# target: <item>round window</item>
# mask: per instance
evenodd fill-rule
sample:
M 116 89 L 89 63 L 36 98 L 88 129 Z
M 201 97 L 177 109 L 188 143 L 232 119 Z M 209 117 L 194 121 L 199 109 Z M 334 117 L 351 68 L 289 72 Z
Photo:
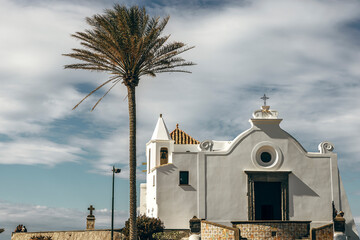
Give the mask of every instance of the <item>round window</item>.
M 261 161 L 265 163 L 269 163 L 272 159 L 272 157 L 270 153 L 268 152 L 262 152 L 260 156 Z
M 261 142 L 254 146 L 254 147 L 251 154 L 252 161 L 256 167 L 271 169 L 275 169 L 280 167 L 282 163 L 283 158 L 282 155 L 280 148 L 273 143 L 272 142 L 264 141 L 265 142 Z

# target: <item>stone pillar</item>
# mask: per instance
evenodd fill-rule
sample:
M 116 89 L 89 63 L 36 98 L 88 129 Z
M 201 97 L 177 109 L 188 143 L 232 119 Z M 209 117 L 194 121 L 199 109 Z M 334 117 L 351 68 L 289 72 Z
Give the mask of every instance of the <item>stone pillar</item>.
M 198 240 L 200 239 L 201 227 L 201 220 L 195 216 L 189 221 L 190 227 L 190 235 L 189 240 Z
M 95 228 L 95 217 L 92 213 L 93 210 L 95 210 L 91 204 L 90 207 L 87 209 L 90 210 L 90 214 L 88 215 L 86 221 L 87 219 L 86 226 L 86 230 L 94 230 Z
M 345 233 L 345 223 L 344 212 L 340 211 L 334 219 L 334 240 L 346 240 L 347 238 L 346 234 Z
M 95 216 L 92 216 L 88 215 L 87 218 L 86 226 L 86 230 L 94 230 L 95 228 Z

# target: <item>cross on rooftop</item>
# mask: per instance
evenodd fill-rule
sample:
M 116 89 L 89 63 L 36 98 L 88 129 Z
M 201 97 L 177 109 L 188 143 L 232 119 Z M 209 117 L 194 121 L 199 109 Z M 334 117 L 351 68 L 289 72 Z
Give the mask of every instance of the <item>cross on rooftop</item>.
M 94 215 L 92 213 L 94 209 L 95 211 L 95 209 L 91 204 L 90 207 L 87 209 L 90 210 L 90 216 Z
M 266 94 L 264 94 L 264 96 L 259 99 L 265 100 L 264 101 L 264 106 L 266 106 L 266 100 L 270 98 L 266 96 Z

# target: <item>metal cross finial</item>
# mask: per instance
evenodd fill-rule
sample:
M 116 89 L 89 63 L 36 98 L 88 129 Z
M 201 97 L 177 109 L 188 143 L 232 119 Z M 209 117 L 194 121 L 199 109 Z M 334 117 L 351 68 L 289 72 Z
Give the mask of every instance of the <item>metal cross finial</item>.
M 91 204 L 90 207 L 87 209 L 90 210 L 90 216 L 94 215 L 92 213 L 94 209 L 95 211 L 95 209 Z
M 264 106 L 266 106 L 266 100 L 270 98 L 266 96 L 266 94 L 264 94 L 264 96 L 259 99 L 265 100 L 264 101 Z

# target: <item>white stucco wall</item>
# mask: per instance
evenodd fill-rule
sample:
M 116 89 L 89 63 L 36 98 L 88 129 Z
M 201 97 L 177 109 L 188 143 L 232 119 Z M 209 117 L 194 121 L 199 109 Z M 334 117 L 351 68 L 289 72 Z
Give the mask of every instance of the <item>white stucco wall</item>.
M 241 134 L 232 141 L 214 141 L 212 149 L 200 151 L 200 145 L 174 145 L 170 164 L 156 168 L 147 175 L 147 207 L 148 212 L 156 208 L 157 215 L 165 224 L 166 228 L 175 228 L 180 229 L 189 227 L 189 219 L 194 216 L 211 221 L 224 223 L 234 221 L 248 221 L 248 177 L 245 171 L 252 171 L 289 172 L 288 179 L 289 220 L 298 221 L 312 221 L 311 227 L 317 227 L 330 223 L 332 219 L 332 201 L 334 201 L 336 209 L 344 211 L 347 222 L 347 234 L 354 239 L 359 239 L 345 192 L 338 174 L 337 161 L 337 155 L 329 151 L 314 153 L 309 153 L 290 135 L 279 127 L 280 119 L 270 119 L 264 120 L 253 119 L 251 128 Z M 279 154 L 279 161 L 271 167 L 262 167 L 254 161 L 254 152 L 261 143 L 273 145 Z M 189 186 L 179 186 L 179 171 L 189 171 L 190 179 Z M 161 142 L 151 146 L 156 150 L 151 152 L 158 155 L 160 147 L 167 143 Z M 156 180 L 155 187 L 151 184 L 154 174 Z
M 160 167 L 156 170 L 158 179 L 157 178 L 158 190 L 156 196 L 158 208 L 158 216 L 165 223 L 166 228 L 173 229 L 189 229 L 189 220 L 195 215 L 197 215 L 197 196 L 196 192 L 197 186 L 197 175 L 196 171 L 197 159 L 197 155 L 193 153 L 185 153 L 181 154 L 173 153 L 173 164 L 170 164 Z M 179 185 L 179 171 L 189 171 L 189 185 Z
M 147 184 L 145 183 L 141 183 L 140 186 L 140 205 L 139 210 L 141 215 L 145 215 L 146 213 L 147 208 L 146 207 L 146 196 L 147 190 L 146 192 Z
M 146 215 L 150 217 L 158 217 L 158 213 L 157 215 L 158 209 L 156 199 L 156 192 L 157 194 L 156 187 L 156 174 L 157 172 L 153 170 L 154 171 L 150 171 L 147 175 L 147 180 L 146 185 L 147 183 L 146 192 Z M 155 183 L 154 185 L 154 181 L 155 179 Z
M 275 125 L 257 125 L 245 137 L 236 140 L 230 150 L 224 153 L 218 153 L 210 152 L 205 154 L 206 168 L 206 219 L 221 222 L 239 220 L 248 220 L 248 216 L 247 175 L 244 171 L 292 171 L 289 175 L 289 220 L 312 220 L 314 225 L 323 225 L 332 221 L 332 206 L 330 166 L 331 160 L 330 155 L 326 156 L 318 154 L 311 156 L 305 152 L 291 136 Z M 269 169 L 257 166 L 252 162 L 251 153 L 256 144 L 264 141 L 273 143 L 274 145 L 278 146 L 283 156 L 283 163 L 276 169 Z

